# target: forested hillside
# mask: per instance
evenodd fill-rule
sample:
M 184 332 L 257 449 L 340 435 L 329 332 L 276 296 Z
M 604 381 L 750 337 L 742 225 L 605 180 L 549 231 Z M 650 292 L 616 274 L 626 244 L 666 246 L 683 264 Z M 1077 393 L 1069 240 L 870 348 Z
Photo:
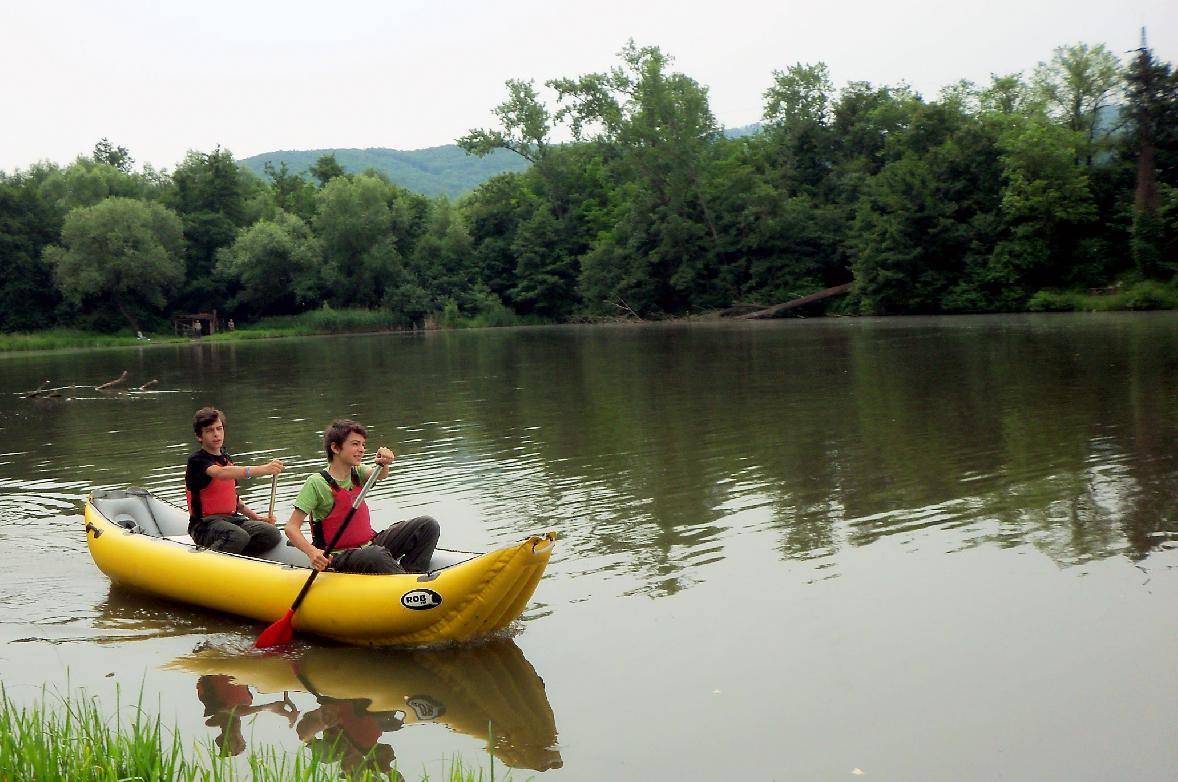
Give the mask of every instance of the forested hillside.
M 572 320 L 606 315 L 655 318 L 718 310 L 739 301 L 769 305 L 843 285 L 849 293 L 820 303 L 847 314 L 958 313 L 1074 308 L 1092 289 L 1129 291 L 1123 306 L 1150 308 L 1178 303 L 1178 73 L 1144 49 L 1120 59 L 1102 45 L 1060 46 L 1029 73 L 995 76 L 988 84 L 959 83 L 930 98 L 901 85 L 833 84 L 823 63 L 794 65 L 769 75 L 760 127 L 745 135 L 727 137 L 710 111 L 707 88 L 679 71 L 660 49 L 629 44 L 606 71 L 546 82 L 556 103 L 543 103 L 532 81 L 510 80 L 494 127 L 471 130 L 457 145 L 475 157 L 515 169 L 494 175 L 458 199 L 434 198 L 338 156 L 259 163 L 261 174 L 238 164 L 229 150 L 190 153 L 169 175 L 134 168 L 131 152 L 103 139 L 89 158 L 0 176 L 0 328 L 11 331 L 63 324 L 105 329 L 160 327 L 174 313 L 216 309 L 241 323 L 328 307 L 368 309 L 406 326 L 433 317 L 492 323 Z
M 269 152 L 241 159 L 240 163 L 254 173 L 263 177 L 267 163 L 277 168 L 284 162 L 292 173 L 306 173 L 323 155 L 332 155 L 347 174 L 359 174 L 370 170 L 379 172 L 395 184 L 428 196 L 445 195 L 454 198 L 470 191 L 494 175 L 526 169 L 527 162 L 504 150 L 481 159 L 469 156 L 456 145 L 450 145 L 407 151 L 382 148 L 358 149 L 334 149 Z

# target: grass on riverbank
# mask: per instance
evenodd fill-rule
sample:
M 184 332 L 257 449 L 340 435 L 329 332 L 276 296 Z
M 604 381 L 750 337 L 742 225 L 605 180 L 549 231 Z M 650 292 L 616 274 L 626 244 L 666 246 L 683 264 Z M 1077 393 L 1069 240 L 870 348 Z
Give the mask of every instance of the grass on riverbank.
M 339 766 L 308 749 L 290 755 L 275 747 L 250 750 L 243 761 L 223 756 L 211 739 L 193 745 L 188 753 L 177 730 L 164 730 L 160 718 L 148 715 L 140 702 L 133 707 L 131 720 L 125 720 L 124 709 L 117 706 L 113 717 L 104 716 L 96 698 L 77 696 L 62 698 L 54 709 L 45 693 L 35 705 L 23 707 L 13 703 L 0 686 L 0 779 L 4 782 L 36 782 L 42 780 L 70 780 L 74 782 L 110 782 L 114 780 L 181 780 L 185 782 L 327 782 L 345 778 L 362 782 L 387 779 L 376 769 L 363 769 L 344 775 Z M 444 774 L 445 782 L 483 782 L 482 769 L 468 770 L 456 758 Z M 490 780 L 494 780 L 493 765 Z
M 247 326 L 203 337 L 202 342 L 230 342 L 246 340 L 347 333 L 366 333 L 403 330 L 400 321 L 387 312 L 363 310 L 334 310 L 326 308 L 294 316 L 268 318 Z M 194 339 L 168 334 L 148 333 L 149 340 L 141 340 L 131 334 L 110 334 L 73 329 L 57 328 L 37 332 L 0 334 L 0 352 L 20 352 L 68 349 L 140 347 L 151 344 L 190 344 Z
M 38 351 L 64 349 L 142 346 L 145 341 L 137 339 L 134 335 L 108 334 L 72 329 L 56 328 L 37 332 L 0 334 L 0 352 Z M 153 342 L 188 342 L 185 338 L 166 336 L 153 338 Z
M 269 317 L 252 324 L 242 325 L 232 331 L 225 330 L 202 338 L 202 342 L 233 342 L 247 340 L 339 334 L 411 331 L 400 316 L 385 310 L 339 309 L 324 307 L 297 315 Z M 38 332 L 0 334 L 0 353 L 89 348 L 141 347 L 149 344 L 191 343 L 192 338 L 149 332 L 150 341 L 141 340 L 130 334 L 107 334 L 74 329 L 56 328 Z M 456 306 L 448 306 L 438 320 L 430 323 L 430 328 L 454 329 L 507 326 L 542 322 L 534 318 L 520 318 L 501 306 L 473 317 L 459 316 Z
M 1110 292 L 1088 293 L 1077 291 L 1063 291 L 1043 290 L 1034 295 L 1028 304 L 1028 309 L 1033 312 L 1083 312 L 1141 310 L 1178 310 L 1178 285 L 1147 280 L 1138 282 L 1122 289 L 1114 289 Z

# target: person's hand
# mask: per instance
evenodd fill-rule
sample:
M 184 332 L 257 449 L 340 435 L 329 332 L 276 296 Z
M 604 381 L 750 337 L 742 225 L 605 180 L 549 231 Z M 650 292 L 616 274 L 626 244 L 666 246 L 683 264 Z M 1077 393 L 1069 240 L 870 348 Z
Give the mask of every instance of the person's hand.
M 293 729 L 297 720 L 299 714 L 299 710 L 295 704 L 290 700 L 289 695 L 284 694 L 283 701 L 270 704 L 270 708 L 276 713 L 281 714 L 287 718 L 290 725 Z
M 377 449 L 375 457 L 375 463 L 383 467 L 387 467 L 394 461 L 395 457 L 394 453 L 387 447 L 382 446 Z
M 272 525 L 277 525 L 277 520 L 274 514 L 269 514 L 263 517 L 259 517 L 258 521 L 263 521 Z
M 278 459 L 273 459 L 258 472 L 268 475 L 277 475 L 284 470 L 284 463 Z
M 325 555 L 323 550 L 313 547 L 312 552 L 309 558 L 312 566 L 315 570 L 322 571 L 324 570 L 331 564 L 333 557 Z

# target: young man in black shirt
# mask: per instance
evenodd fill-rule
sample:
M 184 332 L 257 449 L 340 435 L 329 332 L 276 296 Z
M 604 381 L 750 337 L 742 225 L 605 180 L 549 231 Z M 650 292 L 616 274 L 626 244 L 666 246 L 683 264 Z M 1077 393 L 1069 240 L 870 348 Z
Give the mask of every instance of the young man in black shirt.
M 197 545 L 217 551 L 255 556 L 277 546 L 282 538 L 272 515 L 264 517 L 251 510 L 238 497 L 236 489 L 237 480 L 260 476 L 278 475 L 285 465 L 277 458 L 262 466 L 237 466 L 223 449 L 225 435 L 224 416 L 218 409 L 207 407 L 196 411 L 193 420 L 193 430 L 202 448 L 188 458 L 185 476 L 185 486 L 190 516 L 189 533 Z

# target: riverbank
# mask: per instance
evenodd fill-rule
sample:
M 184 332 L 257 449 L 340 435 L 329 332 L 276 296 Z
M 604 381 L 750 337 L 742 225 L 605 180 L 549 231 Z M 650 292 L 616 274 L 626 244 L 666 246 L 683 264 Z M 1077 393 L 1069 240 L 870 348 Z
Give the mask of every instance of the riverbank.
M 236 782 L 247 780 L 282 780 L 292 782 L 328 782 L 342 777 L 360 782 L 400 778 L 396 770 L 379 761 L 375 753 L 365 756 L 357 768 L 343 770 L 331 746 L 308 748 L 291 755 L 271 746 L 252 750 L 237 759 L 223 754 L 213 740 L 195 741 L 188 748 L 176 728 L 165 729 L 159 717 L 148 714 L 141 700 L 134 704 L 116 704 L 113 716 L 105 713 L 96 699 L 75 694 L 57 698 L 46 693 L 32 706 L 18 706 L 0 687 L 0 778 L 8 782 L 60 779 L 82 782 L 131 779 Z M 482 769 L 467 769 L 457 757 L 442 774 L 445 782 L 482 782 Z M 490 778 L 494 779 L 494 758 Z M 429 780 L 423 770 L 422 781 Z
M 196 339 L 168 334 L 149 333 L 142 338 L 130 333 L 114 334 L 59 328 L 24 333 L 0 334 L 0 354 L 72 349 L 126 348 L 162 344 L 185 344 L 193 342 L 224 342 L 340 334 L 362 334 L 411 332 L 421 330 L 405 324 L 400 316 L 381 310 L 349 309 L 338 310 L 326 307 L 294 316 L 275 317 Z M 1167 284 L 1154 281 L 1142 281 L 1128 286 L 1086 291 L 1066 291 L 1044 290 L 1034 295 L 1028 304 L 1029 312 L 1103 312 L 1157 310 L 1178 310 L 1178 281 Z M 505 312 L 501 317 L 462 318 L 455 309 L 447 308 L 438 319 L 426 319 L 425 330 L 501 327 L 520 325 L 546 325 L 545 321 L 533 318 L 523 319 Z M 722 316 L 718 310 L 684 317 L 680 320 L 717 319 Z M 625 318 L 609 318 L 596 321 L 634 320 Z

